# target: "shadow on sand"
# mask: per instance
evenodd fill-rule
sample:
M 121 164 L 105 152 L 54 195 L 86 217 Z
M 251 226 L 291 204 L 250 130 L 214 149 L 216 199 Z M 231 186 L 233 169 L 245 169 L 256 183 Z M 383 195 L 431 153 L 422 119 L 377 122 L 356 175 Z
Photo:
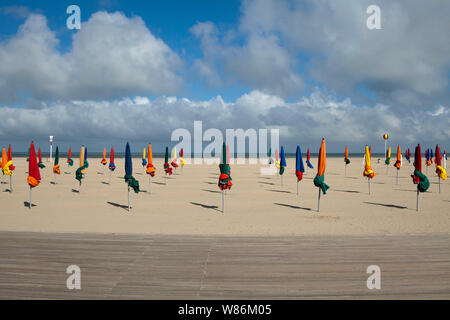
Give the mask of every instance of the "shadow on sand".
M 308 208 L 296 206 L 287 204 L 279 203 L 273 203 L 276 205 L 290 208 L 295 209 L 299 209 L 304 210 L 311 211 L 311 208 Z
M 29 202 L 28 201 L 24 201 L 24 206 L 28 208 L 29 206 Z M 32 204 L 32 207 L 34 207 L 38 205 Z
M 415 192 L 416 194 L 417 190 L 403 189 L 393 189 L 399 191 L 400 191 Z
M 403 209 L 407 209 L 407 207 L 403 206 L 402 206 L 391 204 L 376 203 L 372 202 L 363 202 L 365 203 L 373 205 L 376 205 L 385 207 L 394 208 Z
M 118 207 L 124 209 L 128 211 L 128 207 L 127 205 L 123 205 L 116 203 L 108 201 L 107 200 L 107 204 L 109 204 L 115 207 Z M 130 205 L 130 209 L 132 208 Z
M 202 208 L 211 209 L 221 212 L 218 208 L 218 206 L 214 205 L 207 205 L 199 203 L 194 202 L 190 202 L 191 204 L 202 207 Z
M 337 189 L 333 189 L 333 191 L 341 192 L 352 193 L 361 193 L 361 192 L 353 190 L 345 190 Z
M 275 192 L 282 193 L 291 193 L 293 192 L 283 190 L 279 190 L 269 189 L 267 191 Z

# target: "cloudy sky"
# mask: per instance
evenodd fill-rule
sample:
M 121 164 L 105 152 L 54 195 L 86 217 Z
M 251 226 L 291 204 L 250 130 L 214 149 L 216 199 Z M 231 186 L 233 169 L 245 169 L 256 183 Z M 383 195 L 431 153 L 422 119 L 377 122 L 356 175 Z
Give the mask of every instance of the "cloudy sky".
M 13 144 L 16 150 L 25 151 L 31 139 L 45 146 L 50 134 L 62 148 L 86 144 L 91 151 L 113 144 L 120 146 L 129 140 L 135 151 L 151 141 L 159 152 L 170 140 L 172 131 L 178 128 L 193 130 L 193 120 L 203 120 L 203 130 L 210 128 L 280 128 L 280 143 L 293 151 L 296 144 L 317 150 L 322 137 L 326 137 L 328 151 L 341 152 L 346 144 L 355 152 L 361 152 L 364 144 L 372 144 L 377 152 L 383 152 L 382 133 L 389 132 L 392 144 L 407 147 L 419 142 L 427 147 L 439 144 L 450 148 L 450 40 L 450 2 L 435 0 L 382 1 L 316 0 L 262 0 L 130 1 L 110 0 L 88 1 L 0 1 L 0 145 Z M 81 30 L 67 30 L 66 7 L 76 3 L 81 9 Z M 381 8 L 381 30 L 368 30 L 366 8 L 373 3 Z

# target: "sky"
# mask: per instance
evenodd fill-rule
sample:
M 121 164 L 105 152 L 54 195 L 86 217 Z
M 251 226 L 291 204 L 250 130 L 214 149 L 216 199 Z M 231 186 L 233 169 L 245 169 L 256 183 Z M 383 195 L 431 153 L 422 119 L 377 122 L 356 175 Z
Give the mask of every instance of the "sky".
M 84 1 L 3 1 L 0 7 L 0 147 L 12 143 L 15 150 L 25 151 L 32 139 L 40 145 L 48 145 L 48 135 L 54 135 L 56 143 L 64 150 L 70 146 L 75 149 L 83 144 L 96 151 L 112 145 L 120 146 L 129 141 L 134 152 L 151 142 L 156 152 L 161 152 L 166 144 L 172 147 L 171 134 L 176 128 L 186 128 L 192 132 L 194 120 L 203 120 L 203 129 L 249 129 L 280 128 L 280 145 L 294 152 L 296 144 L 317 152 L 322 137 L 326 138 L 328 152 L 342 152 L 347 144 L 352 152 L 362 152 L 365 144 L 373 145 L 376 152 L 383 152 L 382 134 L 388 132 L 392 146 L 412 147 L 418 143 L 431 148 L 438 142 L 444 149 L 450 142 L 450 60 L 449 21 L 450 2 L 435 0 L 423 1 L 357 0 L 254 0 L 136 1 L 106 0 Z M 69 30 L 66 26 L 67 6 L 77 4 L 81 11 L 81 30 Z M 367 7 L 373 4 L 380 6 L 381 29 L 367 29 Z

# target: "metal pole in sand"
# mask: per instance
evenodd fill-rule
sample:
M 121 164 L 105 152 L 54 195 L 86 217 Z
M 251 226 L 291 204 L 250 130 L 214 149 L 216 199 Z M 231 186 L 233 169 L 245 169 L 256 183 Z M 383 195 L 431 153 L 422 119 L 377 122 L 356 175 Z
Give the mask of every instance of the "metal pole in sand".
M 419 210 L 419 190 L 417 187 L 417 193 L 416 208 L 417 213 Z
M 281 186 L 283 186 L 283 175 L 281 175 Z
M 224 204 L 225 206 L 224 193 L 225 195 L 224 190 L 224 189 L 222 189 L 222 213 L 224 213 L 224 208 L 225 210 Z
M 385 142 L 384 150 L 385 160 L 387 156 L 387 140 L 384 140 Z M 388 166 L 386 163 L 387 168 L 386 173 L 387 176 L 388 174 Z
M 12 183 L 12 175 L 10 175 L 10 192 L 11 194 L 13 190 Z M 439 185 L 439 191 L 440 189 L 440 183 Z
M 80 193 L 81 192 L 81 188 L 82 184 L 80 180 L 79 182 L 79 186 L 78 193 Z
M 29 209 L 33 208 L 32 207 L 32 188 L 30 185 L 29 198 Z
M 439 192 L 440 194 L 441 192 L 441 180 L 439 176 L 438 178 Z
M 54 172 L 54 184 L 56 184 L 56 174 Z
M 109 178 L 109 183 L 108 183 L 110 186 L 111 182 L 112 170 L 110 170 L 109 173 L 110 173 Z
M 399 171 L 397 168 L 396 177 L 396 183 L 398 186 L 398 181 Z
M 165 173 L 165 185 L 167 185 L 167 173 Z
M 152 185 L 151 180 L 151 176 L 149 173 L 149 194 L 151 194 L 151 189 Z
M 371 187 L 370 183 L 370 179 L 368 176 L 368 188 L 369 196 L 371 193 Z
M 128 185 L 128 211 L 130 211 L 130 188 Z
M 318 200 L 318 207 L 317 211 L 320 212 L 320 200 L 321 194 L 321 190 L 319 187 Z
M 345 164 L 344 176 L 346 177 L 346 174 L 347 164 Z
M 299 194 L 299 182 L 297 179 L 297 197 Z

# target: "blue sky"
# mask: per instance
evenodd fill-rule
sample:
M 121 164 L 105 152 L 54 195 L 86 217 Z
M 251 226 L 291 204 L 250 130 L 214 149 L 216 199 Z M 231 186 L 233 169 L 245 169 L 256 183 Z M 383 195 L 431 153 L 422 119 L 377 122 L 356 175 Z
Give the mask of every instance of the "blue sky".
M 138 1 L 134 0 L 124 1 L 115 0 L 75 1 L 2 1 L 2 6 L 20 6 L 27 7 L 32 12 L 41 13 L 47 17 L 50 28 L 56 31 L 60 41 L 59 50 L 64 53 L 71 48 L 72 35 L 78 31 L 66 29 L 66 20 L 68 16 L 65 9 L 72 4 L 77 4 L 81 9 L 81 22 L 85 22 L 95 12 L 104 10 L 109 12 L 120 11 L 129 17 L 140 16 L 154 35 L 163 39 L 171 48 L 188 61 L 201 57 L 202 53 L 198 45 L 198 40 L 193 37 L 189 29 L 199 21 L 213 21 L 220 26 L 228 28 L 237 24 L 240 14 L 241 1 L 231 0 L 227 1 L 215 0 L 173 1 Z M 181 94 L 194 99 L 208 99 L 219 94 L 226 98 L 235 99 L 250 89 L 241 85 L 230 85 L 219 89 L 206 86 L 200 83 L 191 83 Z M 15 15 L 4 14 L 0 20 L 0 39 L 6 39 L 16 33 L 17 29 L 24 19 Z
M 202 120 L 206 128 L 280 128 L 282 144 L 294 149 L 296 144 L 319 142 L 324 135 L 330 143 L 329 151 L 336 152 L 348 145 L 361 150 L 366 143 L 378 145 L 382 132 L 390 132 L 394 143 L 409 145 L 419 142 L 431 145 L 436 143 L 447 144 L 450 139 L 450 86 L 450 45 L 448 41 L 449 20 L 446 14 L 450 6 L 449 2 L 416 0 L 394 2 L 387 0 L 375 0 L 381 11 L 381 30 L 368 30 L 366 8 L 375 1 L 323 0 L 256 0 L 234 1 L 205 0 L 179 1 L 139 1 L 100 0 L 96 1 L 1 1 L 0 9 L 0 110 L 7 118 L 0 127 L 0 142 L 12 141 L 23 150 L 31 138 L 44 141 L 52 133 L 65 146 L 82 140 L 96 150 L 106 140 L 116 144 L 128 140 L 139 146 L 151 140 L 163 147 L 176 127 L 191 128 L 194 120 Z M 82 30 L 68 30 L 66 8 L 74 3 L 81 8 Z M 135 129 L 122 129 L 131 123 Z

